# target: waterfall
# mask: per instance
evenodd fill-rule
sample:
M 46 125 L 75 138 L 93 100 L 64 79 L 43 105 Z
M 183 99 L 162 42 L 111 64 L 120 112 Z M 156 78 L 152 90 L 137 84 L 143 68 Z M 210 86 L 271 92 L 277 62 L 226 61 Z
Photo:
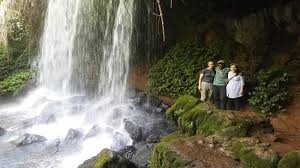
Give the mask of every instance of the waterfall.
M 38 151 L 7 150 L 5 154 L 0 156 L 0 164 L 6 164 L 10 167 L 18 167 L 20 163 L 26 167 L 76 167 L 85 160 L 95 155 L 104 148 L 118 149 L 124 146 L 131 145 L 132 141 L 129 134 L 125 131 L 123 121 L 135 115 L 135 108 L 125 96 L 128 76 L 132 45 L 131 45 L 133 30 L 135 10 L 134 0 L 48 0 L 48 6 L 43 34 L 41 38 L 39 55 L 33 63 L 32 68 L 37 71 L 36 80 L 37 85 L 35 89 L 29 92 L 27 96 L 19 102 L 5 108 L 0 108 L 0 117 L 5 126 L 12 131 L 0 141 L 6 144 L 26 133 L 43 136 L 47 139 L 46 145 L 51 147 L 51 151 L 57 148 L 54 154 L 47 151 L 41 151 L 45 148 L 38 148 Z M 68 135 L 72 129 L 78 130 L 80 137 L 73 143 L 68 142 Z M 94 129 L 99 132 L 91 137 L 85 138 Z M 10 122 L 9 116 L 13 116 L 14 122 Z M 59 147 L 50 145 L 59 143 Z
M 132 34 L 133 26 L 133 17 L 132 19 L 133 11 L 133 0 L 129 1 L 121 1 L 117 10 L 116 18 L 114 23 L 112 37 L 106 29 L 104 39 L 112 39 L 112 45 L 105 44 L 104 47 L 103 60 L 101 66 L 101 71 L 99 87 L 99 91 L 105 95 L 110 95 L 122 99 L 125 93 L 127 85 L 127 80 L 129 69 L 129 63 L 131 46 L 130 46 Z M 107 18 L 108 21 L 110 18 Z
M 133 0 L 115 2 L 109 1 L 100 2 L 95 0 L 86 2 L 78 0 L 69 0 L 61 1 L 49 0 L 48 9 L 44 31 L 41 41 L 40 57 L 38 59 L 38 85 L 42 87 L 66 94 L 86 91 L 91 88 L 87 87 L 91 82 L 98 87 L 92 91 L 98 95 L 106 97 L 113 97 L 115 101 L 121 101 L 124 97 L 127 86 L 127 80 L 129 69 L 129 63 L 131 51 L 131 39 L 133 27 L 133 23 L 134 5 Z M 94 9 L 96 5 L 100 5 L 99 9 Z M 95 22 L 103 23 L 103 25 L 96 24 Z M 90 43 L 97 41 L 99 43 Z M 93 47 L 95 49 L 92 54 Z M 102 37 L 100 40 L 98 36 Z
M 70 81 L 70 77 L 72 73 L 73 69 L 73 55 L 74 41 L 76 33 L 77 19 L 80 0 L 49 0 L 48 4 L 48 8 L 44 31 L 42 39 L 41 38 L 40 56 L 38 59 L 38 85 L 43 87 L 63 93 L 67 93 L 72 84 Z

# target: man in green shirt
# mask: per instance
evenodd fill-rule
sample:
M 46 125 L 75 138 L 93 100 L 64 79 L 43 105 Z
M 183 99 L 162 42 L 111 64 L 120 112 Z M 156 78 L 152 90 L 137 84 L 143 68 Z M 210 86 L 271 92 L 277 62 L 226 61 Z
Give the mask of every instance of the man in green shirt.
M 225 68 L 225 63 L 223 60 L 219 60 L 217 64 L 219 64 L 218 65 L 215 70 L 216 72 L 213 84 L 213 88 L 214 102 L 217 108 L 220 109 L 225 110 L 226 98 L 226 86 L 228 78 L 228 73 L 230 70 L 229 68 Z

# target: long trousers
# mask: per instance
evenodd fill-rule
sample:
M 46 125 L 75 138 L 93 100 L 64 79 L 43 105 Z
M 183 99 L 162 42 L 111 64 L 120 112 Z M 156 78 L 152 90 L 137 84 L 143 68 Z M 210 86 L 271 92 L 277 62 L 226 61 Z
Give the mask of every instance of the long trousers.
M 241 105 L 241 98 L 235 98 L 231 99 L 233 98 L 228 98 L 227 103 L 227 109 L 229 110 L 233 110 L 240 111 Z
M 214 102 L 215 105 L 218 109 L 225 110 L 226 98 L 226 86 L 221 86 L 213 85 L 213 88 Z
M 201 93 L 201 101 L 210 101 L 211 97 L 212 97 L 213 87 L 212 83 L 202 82 L 201 85 L 202 85 L 201 88 L 202 88 Z

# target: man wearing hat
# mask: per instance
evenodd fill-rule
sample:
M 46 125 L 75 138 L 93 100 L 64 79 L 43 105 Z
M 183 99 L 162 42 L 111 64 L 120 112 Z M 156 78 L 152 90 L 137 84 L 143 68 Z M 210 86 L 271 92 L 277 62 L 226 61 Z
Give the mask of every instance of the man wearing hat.
M 226 98 L 226 86 L 228 78 L 228 73 L 230 70 L 229 68 L 225 68 L 225 61 L 223 60 L 219 60 L 217 63 L 218 65 L 215 70 L 216 72 L 213 84 L 213 88 L 214 102 L 217 108 L 220 109 L 225 110 Z

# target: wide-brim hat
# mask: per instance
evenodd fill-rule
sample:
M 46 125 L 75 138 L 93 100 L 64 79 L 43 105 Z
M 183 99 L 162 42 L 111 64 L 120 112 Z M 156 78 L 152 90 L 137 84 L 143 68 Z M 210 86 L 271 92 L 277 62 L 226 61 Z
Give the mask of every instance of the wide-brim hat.
M 219 64 L 225 64 L 225 61 L 224 60 L 220 60 L 216 63 Z

